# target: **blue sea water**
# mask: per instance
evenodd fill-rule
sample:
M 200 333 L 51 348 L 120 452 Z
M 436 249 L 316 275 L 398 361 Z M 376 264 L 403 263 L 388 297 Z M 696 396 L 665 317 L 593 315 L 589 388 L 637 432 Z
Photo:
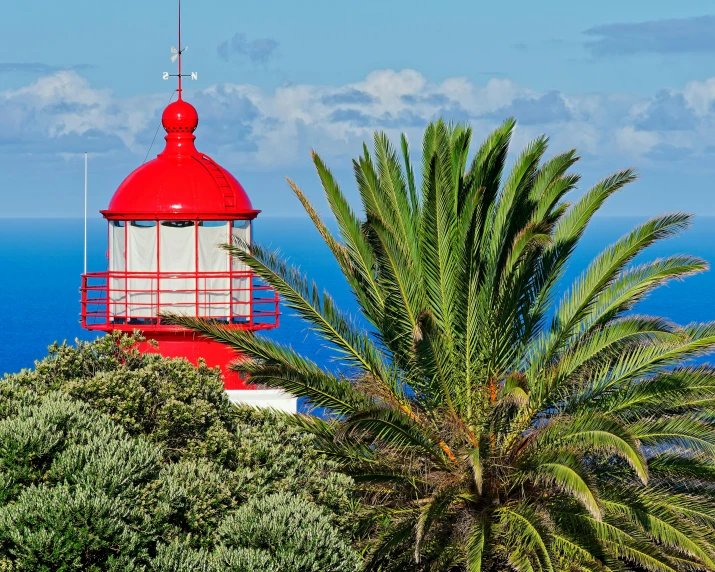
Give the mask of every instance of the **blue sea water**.
M 83 262 L 83 220 L 76 219 L 0 219 L 0 317 L 3 333 L 0 343 L 0 374 L 32 366 L 34 361 L 46 355 L 47 346 L 56 340 L 93 339 L 97 334 L 82 330 L 79 322 L 80 278 Z M 301 218 L 259 218 L 254 225 L 255 240 L 263 245 L 278 248 L 322 287 L 328 290 L 342 307 L 355 314 L 355 305 L 330 254 L 309 220 Z M 709 271 L 680 282 L 675 282 L 655 292 L 635 309 L 640 313 L 663 316 L 678 324 L 715 320 L 715 271 Z M 643 219 L 620 217 L 603 217 L 594 219 L 575 254 L 565 279 L 566 284 L 579 274 L 593 257 Z M 682 235 L 651 247 L 639 261 L 680 253 L 699 256 L 715 266 L 715 218 L 696 218 L 693 227 Z M 271 337 L 292 346 L 321 364 L 330 365 L 334 355 L 309 332 L 301 321 L 284 309 L 280 327 L 270 333 Z M 104 270 L 106 266 L 107 233 L 105 220 L 89 220 L 88 265 L 90 271 Z

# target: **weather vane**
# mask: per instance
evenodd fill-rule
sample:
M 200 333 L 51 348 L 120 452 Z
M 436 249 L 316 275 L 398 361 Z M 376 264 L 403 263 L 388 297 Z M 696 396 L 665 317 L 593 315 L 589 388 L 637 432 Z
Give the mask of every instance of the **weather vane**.
M 182 99 L 182 77 L 189 77 L 193 80 L 198 80 L 198 72 L 192 72 L 189 74 L 182 74 L 181 64 L 182 60 L 182 55 L 188 48 L 188 46 L 181 48 L 181 0 L 178 0 L 178 44 L 179 48 L 171 47 L 171 61 L 172 63 L 178 60 L 178 74 L 171 74 L 168 72 L 163 72 L 162 77 L 163 80 L 167 80 L 171 77 L 178 77 L 178 98 Z

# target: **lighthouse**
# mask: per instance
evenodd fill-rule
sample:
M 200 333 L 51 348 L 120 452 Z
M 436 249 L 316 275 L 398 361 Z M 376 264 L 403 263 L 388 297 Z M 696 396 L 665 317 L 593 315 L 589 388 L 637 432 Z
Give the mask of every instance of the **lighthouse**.
M 85 329 L 106 332 L 140 330 L 147 340 L 138 348 L 144 352 L 158 352 L 167 357 L 183 357 L 196 364 L 202 358 L 209 367 L 219 366 L 223 372 L 225 388 L 232 401 L 290 411 L 296 411 L 296 399 L 278 390 L 258 390 L 226 366 L 237 356 L 227 347 L 181 327 L 162 323 L 162 313 L 174 313 L 209 319 L 230 327 L 250 331 L 267 330 L 279 326 L 279 301 L 276 293 L 256 278 L 248 267 L 231 257 L 219 245 L 234 242 L 250 245 L 253 235 L 253 226 L 259 213 L 236 178 L 213 159 L 198 150 L 195 143 L 199 119 L 198 111 L 183 98 L 182 91 L 180 19 L 179 15 L 179 49 L 172 49 L 178 62 L 178 98 L 164 109 L 161 120 L 165 132 L 165 147 L 157 157 L 139 166 L 120 184 L 102 215 L 107 220 L 107 270 L 82 274 L 81 322 Z

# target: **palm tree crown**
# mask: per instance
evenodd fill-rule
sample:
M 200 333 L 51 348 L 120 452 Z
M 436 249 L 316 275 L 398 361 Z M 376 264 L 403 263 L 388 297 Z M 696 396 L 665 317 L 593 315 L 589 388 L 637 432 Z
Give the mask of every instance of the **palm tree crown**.
M 648 246 L 688 227 L 689 215 L 669 214 L 646 221 L 599 254 L 561 296 L 563 273 L 590 220 L 607 198 L 635 178 L 629 169 L 603 179 L 570 205 L 564 199 L 580 178 L 568 171 L 578 158 L 573 150 L 545 160 L 547 138 L 535 139 L 516 159 L 508 173 L 505 167 L 514 121 L 508 120 L 492 133 L 469 160 L 471 129 L 438 122 L 429 125 L 424 135 L 419 189 L 405 136 L 398 152 L 381 132 L 353 165 L 364 213 L 358 218 L 320 157 L 312 156 L 340 234 L 334 237 L 296 184 L 291 185 L 336 259 L 369 325 L 363 329 L 295 268 L 260 247 L 226 246 L 280 293 L 284 301 L 340 352 L 342 372 L 330 372 L 285 346 L 201 320 L 173 318 L 241 351 L 234 368 L 249 373 L 256 384 L 282 388 L 334 413 L 328 420 L 302 414 L 296 418 L 365 490 L 368 568 L 478 571 L 715 570 L 715 369 L 686 363 L 715 347 L 715 323 L 678 327 L 663 319 L 631 314 L 632 307 L 658 285 L 706 269 L 705 261 L 682 254 L 634 266 L 629 263 Z

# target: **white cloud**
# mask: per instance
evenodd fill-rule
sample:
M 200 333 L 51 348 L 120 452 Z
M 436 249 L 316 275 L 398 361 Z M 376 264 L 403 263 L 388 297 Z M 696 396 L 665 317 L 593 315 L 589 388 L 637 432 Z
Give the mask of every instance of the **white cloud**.
M 697 81 L 688 82 L 683 91 L 683 96 L 688 103 L 699 115 L 703 116 L 708 114 L 712 111 L 713 103 L 715 99 L 715 78 L 710 78 L 703 82 Z
M 41 77 L 29 85 L 13 91 L 4 92 L 5 97 L 10 100 L 17 99 L 30 103 L 40 109 L 60 103 L 73 103 L 87 106 L 100 105 L 108 101 L 111 95 L 110 90 L 97 90 L 91 88 L 88 81 L 80 76 L 77 72 L 70 70 L 56 72 L 48 76 Z
M 313 147 L 326 156 L 354 156 L 377 128 L 394 135 L 403 132 L 417 145 L 426 122 L 438 117 L 473 123 L 476 139 L 480 139 L 508 113 L 527 113 L 514 139 L 517 147 L 543 132 L 550 135 L 554 151 L 575 147 L 582 153 L 609 157 L 624 153 L 645 158 L 654 149 L 669 145 L 694 153 L 715 139 L 715 124 L 712 110 L 715 99 L 715 77 L 703 82 L 690 82 L 681 90 L 671 90 L 644 97 L 622 94 L 570 94 L 549 90 L 539 91 L 520 86 L 508 79 L 492 79 L 483 86 L 457 76 L 435 84 L 416 70 L 381 70 L 370 73 L 364 80 L 341 86 L 297 84 L 266 91 L 249 84 L 218 84 L 186 96 L 197 105 L 200 114 L 199 147 L 210 145 L 233 163 L 256 169 L 283 167 L 307 161 L 306 149 Z M 66 70 L 42 77 L 23 88 L 0 92 L 0 128 L 6 144 L 15 144 L 16 152 L 67 154 L 76 152 L 75 147 L 93 145 L 102 153 L 120 147 L 141 156 L 145 153 L 166 102 L 166 93 L 119 99 L 111 90 L 96 88 L 76 71 Z M 680 122 L 686 111 L 696 119 L 690 123 Z
M 161 105 L 159 96 L 148 96 L 121 100 L 115 98 L 110 90 L 93 88 L 88 81 L 73 70 L 64 70 L 40 78 L 28 85 L 19 89 L 0 92 L 0 107 L 5 110 L 0 115 L 0 125 L 6 138 L 31 146 L 33 141 L 46 150 L 52 150 L 52 142 L 67 137 L 81 137 L 91 134 L 95 137 L 99 134 L 118 139 L 128 148 L 136 152 L 140 151 L 136 146 L 136 136 L 144 130 Z M 58 145 L 56 154 L 67 152 Z
M 644 155 L 659 143 L 660 139 L 658 134 L 650 131 L 640 131 L 632 126 L 626 126 L 615 131 L 615 140 L 620 151 L 630 155 L 639 156 Z

